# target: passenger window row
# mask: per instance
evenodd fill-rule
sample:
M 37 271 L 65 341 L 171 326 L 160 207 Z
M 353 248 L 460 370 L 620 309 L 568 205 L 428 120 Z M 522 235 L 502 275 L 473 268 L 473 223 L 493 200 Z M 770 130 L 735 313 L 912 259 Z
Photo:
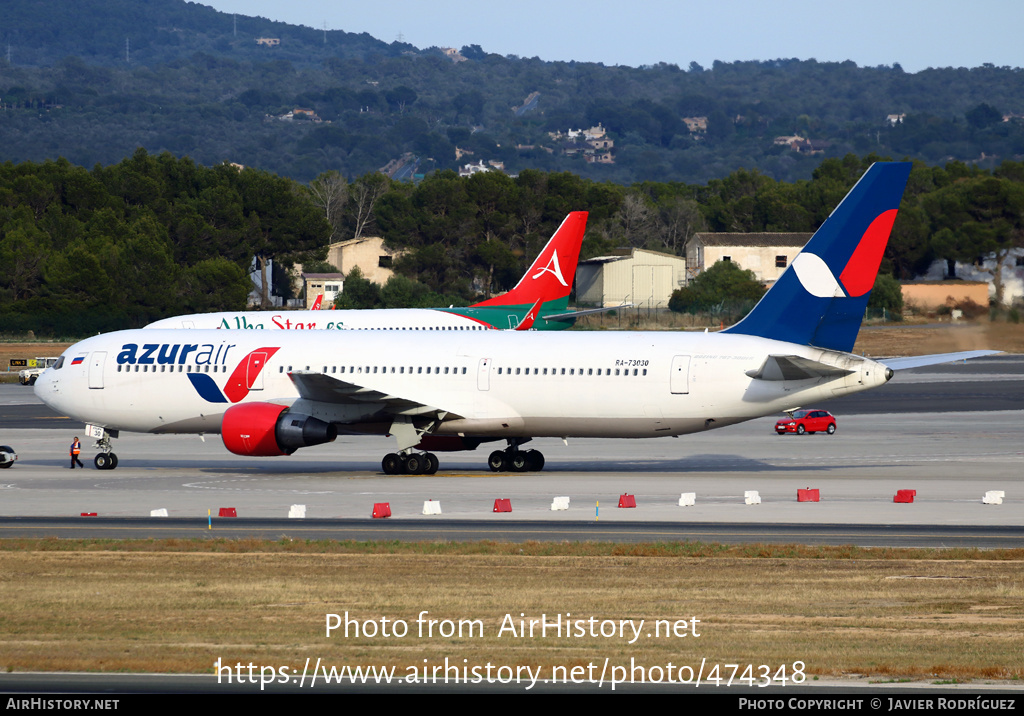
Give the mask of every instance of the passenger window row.
M 171 365 L 126 365 L 118 364 L 117 368 L 117 372 L 165 372 L 208 373 L 227 372 L 227 366 L 219 365 Z
M 524 368 L 496 367 L 497 375 L 592 376 L 647 376 L 647 369 L 612 368 L 548 368 L 528 367 Z M 415 374 L 440 375 L 459 374 L 464 375 L 468 372 L 466 367 L 435 367 L 375 366 L 323 366 L 320 372 L 324 374 L 402 374 L 411 375 Z M 292 372 L 295 366 L 279 366 L 279 373 Z M 305 366 L 304 370 L 309 371 L 311 366 Z
M 528 367 L 524 368 L 497 367 L 497 375 L 526 375 L 595 376 L 613 376 L 613 369 L 609 368 L 549 368 Z M 627 369 L 614 368 L 614 376 L 630 376 L 647 375 L 647 369 Z
M 413 366 L 358 366 L 323 366 L 320 372 L 324 374 L 400 374 L 455 375 L 459 374 L 466 375 L 467 367 Z M 294 366 L 279 366 L 279 373 L 292 372 Z M 309 371 L 311 366 L 305 366 L 302 370 Z
M 473 325 L 469 326 L 439 326 L 379 327 L 363 327 L 345 328 L 345 330 L 403 330 L 429 331 L 440 330 L 497 330 L 493 327 L 484 325 Z
M 430 366 L 323 366 L 321 372 L 325 374 L 354 375 L 358 374 L 441 375 L 467 375 L 467 367 Z M 647 369 L 576 368 L 496 367 L 496 375 L 591 376 L 647 376 Z M 119 365 L 116 372 L 171 372 L 222 373 L 227 372 L 227 366 L 219 365 L 151 365 Z M 286 366 L 281 365 L 278 373 L 292 372 L 293 366 Z M 305 366 L 304 370 L 309 371 L 311 366 Z

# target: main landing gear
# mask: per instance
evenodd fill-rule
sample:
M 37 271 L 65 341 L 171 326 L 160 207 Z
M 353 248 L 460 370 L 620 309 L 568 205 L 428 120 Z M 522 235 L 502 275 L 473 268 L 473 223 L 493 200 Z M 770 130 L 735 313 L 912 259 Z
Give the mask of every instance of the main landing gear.
M 518 449 L 520 442 L 510 442 L 509 448 L 492 452 L 488 459 L 488 465 L 492 472 L 504 472 L 508 471 L 521 472 L 534 472 L 542 470 L 545 463 L 544 455 L 539 451 L 533 449 L 522 451 Z
M 439 460 L 434 454 L 429 453 L 408 453 L 404 454 L 390 453 L 385 456 L 382 461 L 382 469 L 385 474 L 393 475 L 398 474 L 418 474 L 431 475 L 436 473 L 439 467 Z
M 395 436 L 399 452 L 387 454 L 382 461 L 382 470 L 387 475 L 404 474 L 436 474 L 440 463 L 433 453 L 419 453 L 411 451 L 443 416 L 439 415 L 434 419 L 427 421 L 418 420 L 414 423 L 413 418 L 403 416 L 395 419 L 389 430 L 389 434 Z
M 429 422 L 415 422 L 409 417 L 395 418 L 387 434 L 394 436 L 397 442 L 398 452 L 386 454 L 381 463 L 383 473 L 388 475 L 407 474 L 433 475 L 437 472 L 439 465 L 437 457 L 431 452 L 421 453 L 412 452 L 413 448 L 418 446 L 443 417 L 440 413 L 435 419 Z M 521 451 L 518 447 L 532 438 L 508 438 L 508 448 L 490 453 L 487 464 L 492 472 L 535 472 L 543 469 L 545 462 L 543 454 L 536 450 Z M 476 447 L 478 440 L 469 449 Z

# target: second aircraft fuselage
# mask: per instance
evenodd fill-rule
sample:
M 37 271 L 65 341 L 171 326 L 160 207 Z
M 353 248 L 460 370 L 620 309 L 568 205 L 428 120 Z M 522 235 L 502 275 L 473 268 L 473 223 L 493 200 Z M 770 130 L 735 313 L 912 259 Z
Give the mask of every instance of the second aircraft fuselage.
M 163 319 L 146 326 L 147 330 L 181 329 L 262 330 L 285 330 L 294 331 L 317 330 L 340 331 L 367 330 L 466 331 L 515 329 L 530 310 L 530 304 L 521 306 L 429 308 L 397 309 L 269 311 L 243 311 L 194 314 Z M 565 307 L 559 304 L 544 307 L 533 326 L 534 330 L 561 330 L 570 326 L 573 321 L 546 321 L 543 314 L 565 311 Z

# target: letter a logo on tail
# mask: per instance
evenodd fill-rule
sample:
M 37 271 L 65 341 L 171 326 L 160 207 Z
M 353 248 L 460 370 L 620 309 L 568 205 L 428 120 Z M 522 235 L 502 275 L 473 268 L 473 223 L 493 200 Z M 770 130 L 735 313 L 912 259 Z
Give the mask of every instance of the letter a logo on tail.
M 531 279 L 537 279 L 545 273 L 551 273 L 559 282 L 563 286 L 569 288 L 562 274 L 559 264 L 557 250 L 552 252 L 551 258 L 546 266 L 540 268 L 536 273 L 531 276 Z

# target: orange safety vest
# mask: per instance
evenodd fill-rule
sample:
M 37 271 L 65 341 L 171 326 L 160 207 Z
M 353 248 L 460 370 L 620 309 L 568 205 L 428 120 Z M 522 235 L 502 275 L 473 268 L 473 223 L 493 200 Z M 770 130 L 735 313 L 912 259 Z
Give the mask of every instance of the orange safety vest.
M 79 442 L 73 442 L 71 446 L 70 452 L 69 454 L 73 456 L 75 455 L 79 455 L 81 450 Z

